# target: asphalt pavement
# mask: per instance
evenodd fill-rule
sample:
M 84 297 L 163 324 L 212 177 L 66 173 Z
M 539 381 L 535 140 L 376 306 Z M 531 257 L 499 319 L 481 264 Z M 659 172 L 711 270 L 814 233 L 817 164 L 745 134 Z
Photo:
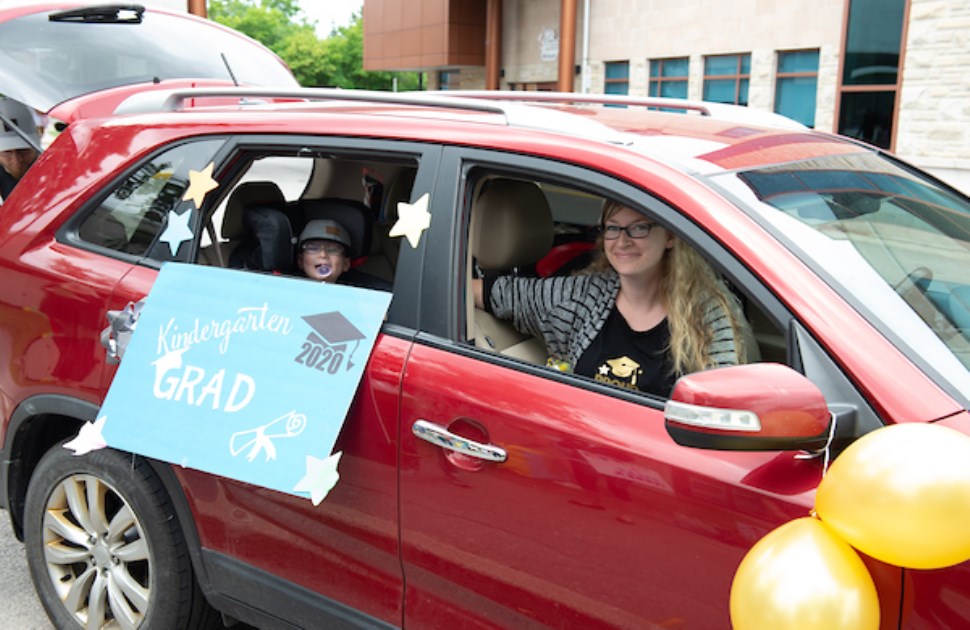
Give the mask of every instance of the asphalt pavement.
M 34 590 L 28 569 L 23 545 L 15 538 L 10 524 L 9 515 L 6 511 L 0 509 L 0 586 L 0 630 L 50 630 L 52 626 L 47 617 Z

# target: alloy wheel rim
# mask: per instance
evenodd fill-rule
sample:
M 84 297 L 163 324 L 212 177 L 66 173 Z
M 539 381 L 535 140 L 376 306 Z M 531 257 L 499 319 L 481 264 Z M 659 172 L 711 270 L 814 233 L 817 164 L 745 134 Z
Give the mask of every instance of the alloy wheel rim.
M 47 500 L 42 527 L 46 568 L 55 592 L 66 609 L 83 628 L 102 630 L 137 628 L 145 616 L 149 606 L 152 564 L 148 545 L 142 527 L 128 503 L 113 487 L 93 475 L 76 474 L 68 477 L 58 483 Z

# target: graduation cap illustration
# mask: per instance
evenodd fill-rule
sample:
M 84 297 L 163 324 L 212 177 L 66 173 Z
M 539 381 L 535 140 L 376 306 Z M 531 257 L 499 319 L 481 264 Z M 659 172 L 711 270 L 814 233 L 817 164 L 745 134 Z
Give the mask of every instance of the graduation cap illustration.
M 312 343 L 337 350 L 347 349 L 349 343 L 354 342 L 354 347 L 348 358 L 347 368 L 349 369 L 353 366 L 352 357 L 359 346 L 361 340 L 366 338 L 363 333 L 338 311 L 307 316 L 302 319 L 307 322 L 313 330 L 308 335 L 306 339 Z

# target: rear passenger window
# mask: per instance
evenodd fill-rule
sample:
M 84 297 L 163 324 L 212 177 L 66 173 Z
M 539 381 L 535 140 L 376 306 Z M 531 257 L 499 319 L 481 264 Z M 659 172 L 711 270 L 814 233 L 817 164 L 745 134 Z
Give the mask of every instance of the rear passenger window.
M 125 179 L 100 205 L 83 220 L 78 229 L 78 235 L 83 242 L 127 254 L 170 260 L 186 260 L 194 236 L 186 237 L 186 230 L 194 230 L 198 223 L 198 209 L 190 202 L 179 208 L 189 184 L 189 170 L 204 170 L 223 141 L 212 140 L 181 145 L 155 157 L 142 165 Z M 170 224 L 183 226 L 179 233 L 160 243 L 165 227 Z
M 389 234 L 397 219 L 397 203 L 411 201 L 417 164 L 416 160 L 357 152 L 344 154 L 330 149 L 320 150 L 304 147 L 287 151 L 275 147 L 272 153 L 257 147 L 249 147 L 227 160 L 236 166 L 224 175 L 204 217 L 197 262 L 201 264 L 300 277 L 306 277 L 299 265 L 299 236 L 311 220 L 335 221 L 345 230 L 350 242 L 345 252 L 350 259 L 350 268 L 342 272 L 338 283 L 389 291 L 394 280 L 401 239 Z

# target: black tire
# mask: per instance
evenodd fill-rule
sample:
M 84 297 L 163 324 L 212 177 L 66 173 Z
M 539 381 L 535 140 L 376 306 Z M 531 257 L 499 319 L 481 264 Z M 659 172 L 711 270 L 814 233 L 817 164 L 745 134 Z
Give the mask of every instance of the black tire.
M 44 455 L 31 478 L 25 502 L 24 531 L 27 558 L 33 583 L 50 619 L 58 629 L 78 628 L 162 630 L 212 628 L 219 616 L 207 605 L 195 581 L 186 543 L 179 528 L 172 504 L 156 474 L 144 459 L 107 448 L 78 457 L 58 444 Z

